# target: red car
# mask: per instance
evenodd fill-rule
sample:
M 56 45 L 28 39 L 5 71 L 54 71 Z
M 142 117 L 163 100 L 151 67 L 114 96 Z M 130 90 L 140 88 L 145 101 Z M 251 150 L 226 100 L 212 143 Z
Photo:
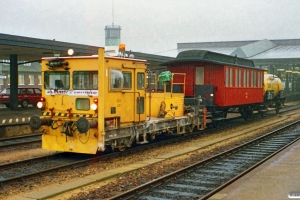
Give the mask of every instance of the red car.
M 42 92 L 41 89 L 37 88 L 18 88 L 18 104 L 22 106 L 22 107 L 26 107 L 30 104 L 32 104 L 34 106 L 35 106 L 42 96 Z M 6 88 L 0 92 L 0 102 L 1 104 L 5 104 L 8 109 L 10 106 L 10 88 Z

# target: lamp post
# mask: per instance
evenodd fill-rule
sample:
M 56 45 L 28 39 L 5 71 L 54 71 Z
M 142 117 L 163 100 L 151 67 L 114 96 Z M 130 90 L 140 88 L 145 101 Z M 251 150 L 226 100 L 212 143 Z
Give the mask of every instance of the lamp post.
M 294 67 L 293 71 L 292 72 L 292 90 L 294 93 L 295 89 L 295 85 L 296 77 L 298 74 L 299 67 Z

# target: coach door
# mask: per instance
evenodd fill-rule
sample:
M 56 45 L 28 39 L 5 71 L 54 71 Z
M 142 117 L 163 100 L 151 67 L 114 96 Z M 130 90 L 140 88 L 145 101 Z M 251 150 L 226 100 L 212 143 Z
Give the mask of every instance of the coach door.
M 196 71 L 195 84 L 198 85 L 203 85 L 204 83 L 204 67 L 196 67 Z
M 146 103 L 145 96 L 145 70 L 143 69 L 135 69 L 136 72 L 135 73 L 136 77 L 135 82 L 135 107 L 136 111 L 135 113 L 136 121 L 145 121 L 146 117 L 145 110 L 145 101 Z

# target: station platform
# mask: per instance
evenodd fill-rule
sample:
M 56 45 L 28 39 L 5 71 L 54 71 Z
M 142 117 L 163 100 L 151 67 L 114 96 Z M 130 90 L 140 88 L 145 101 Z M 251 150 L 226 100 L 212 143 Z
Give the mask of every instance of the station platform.
M 213 196 L 208 199 L 210 200 L 233 200 L 237 199 L 252 200 L 265 200 L 270 199 L 275 200 L 296 199 L 300 199 L 300 142 L 299 140 L 293 144 L 286 149 L 279 153 L 256 168 L 227 187 L 223 189 Z
M 29 123 L 29 120 L 31 116 L 36 115 L 41 115 L 41 110 L 38 108 L 30 105 L 26 108 L 22 108 L 20 105 L 17 109 L 13 110 L 9 109 L 11 108 L 6 108 L 6 106 L 2 104 L 0 104 L 0 126 L 3 125 L 7 125 L 12 124 L 12 125 L 16 124 L 25 123 Z

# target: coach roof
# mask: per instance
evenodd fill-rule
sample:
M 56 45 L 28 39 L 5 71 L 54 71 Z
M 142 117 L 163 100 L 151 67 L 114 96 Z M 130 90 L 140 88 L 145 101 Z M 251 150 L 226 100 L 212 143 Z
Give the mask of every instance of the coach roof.
M 252 60 L 244 59 L 245 58 L 240 58 L 236 56 L 232 56 L 203 50 L 190 50 L 186 51 L 183 51 L 178 54 L 176 58 L 172 60 L 167 62 L 161 63 L 162 66 L 166 66 L 172 64 L 172 63 L 183 62 L 200 62 L 198 61 L 214 63 L 218 64 L 234 66 L 247 67 L 253 68 L 254 64 Z

